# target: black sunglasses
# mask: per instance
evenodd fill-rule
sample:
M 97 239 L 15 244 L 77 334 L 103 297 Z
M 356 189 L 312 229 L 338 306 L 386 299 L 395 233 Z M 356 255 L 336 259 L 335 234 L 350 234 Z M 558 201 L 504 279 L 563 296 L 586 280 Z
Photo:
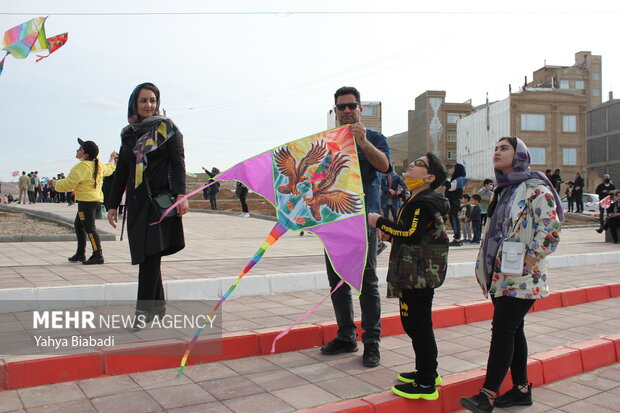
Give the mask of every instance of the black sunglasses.
M 343 103 L 337 104 L 335 105 L 337 109 L 341 111 L 345 109 L 345 108 L 349 108 L 350 110 L 354 110 L 358 107 L 358 103 L 357 102 L 354 102 L 350 103 Z

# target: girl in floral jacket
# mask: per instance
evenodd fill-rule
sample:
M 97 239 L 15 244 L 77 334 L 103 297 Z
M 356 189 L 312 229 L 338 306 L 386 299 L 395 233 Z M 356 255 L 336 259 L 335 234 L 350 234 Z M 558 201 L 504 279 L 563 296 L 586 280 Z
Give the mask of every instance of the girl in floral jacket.
M 459 400 L 462 406 L 473 412 L 491 412 L 495 406 L 504 407 L 532 404 L 531 389 L 527 376 L 527 344 L 524 332 L 524 317 L 537 299 L 548 296 L 546 256 L 556 250 L 559 240 L 563 211 L 558 194 L 544 174 L 530 169 L 531 156 L 525 143 L 516 137 L 504 137 L 497 143 L 493 158 L 497 187 L 488 210 L 488 218 L 483 242 L 476 264 L 476 276 L 485 296 L 491 295 L 494 307 L 491 344 L 485 381 L 479 395 Z M 502 245 L 509 242 L 523 243 L 525 247 L 522 273 L 510 274 L 502 272 Z M 512 389 L 496 399 L 497 392 L 510 367 L 514 385 Z

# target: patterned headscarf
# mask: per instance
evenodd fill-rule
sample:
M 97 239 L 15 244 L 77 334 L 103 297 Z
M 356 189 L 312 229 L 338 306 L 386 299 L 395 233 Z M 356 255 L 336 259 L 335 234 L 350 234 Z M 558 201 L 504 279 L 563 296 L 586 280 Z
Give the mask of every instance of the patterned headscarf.
M 136 157 L 135 180 L 135 189 L 143 182 L 143 175 L 148 163 L 147 154 L 155 150 L 169 139 L 173 137 L 176 129 L 171 119 L 159 115 L 160 96 L 159 89 L 153 84 L 148 82 L 136 86 L 129 99 L 128 110 L 128 117 L 129 125 L 134 131 L 138 138 L 134 146 L 133 151 Z M 140 92 L 145 86 L 149 86 L 153 88 L 157 101 L 157 105 L 153 116 L 140 120 L 137 108 L 137 100 Z
M 517 142 L 512 165 L 514 170 L 506 175 L 499 170 L 495 168 L 496 191 L 501 190 L 501 195 L 497 203 L 490 222 L 488 231 L 484 238 L 483 249 L 485 260 L 484 264 L 487 276 L 487 284 L 492 278 L 493 268 L 500 244 L 509 231 L 508 225 L 510 221 L 511 209 L 517 188 L 522 182 L 529 181 L 533 184 L 541 184 L 547 186 L 554 196 L 558 218 L 561 222 L 565 219 L 560 198 L 549 179 L 541 171 L 535 171 L 530 168 L 531 156 L 528 147 L 520 138 L 514 137 Z

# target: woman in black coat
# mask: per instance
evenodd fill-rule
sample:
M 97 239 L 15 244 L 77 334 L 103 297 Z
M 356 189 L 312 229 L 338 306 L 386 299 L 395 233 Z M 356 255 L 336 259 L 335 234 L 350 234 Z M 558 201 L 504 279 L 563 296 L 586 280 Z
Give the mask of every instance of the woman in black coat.
M 149 196 L 147 185 L 153 195 L 170 193 L 179 200 L 185 193 L 185 170 L 183 136 L 171 120 L 159 115 L 160 94 L 158 89 L 153 83 L 142 83 L 135 88 L 129 100 L 128 118 L 129 124 L 121 131 L 121 147 L 119 154 L 118 163 L 107 204 L 108 208 L 108 221 L 115 228 L 117 221 L 117 209 L 124 191 L 127 191 L 126 201 L 127 229 L 132 264 L 139 265 L 136 319 L 141 323 L 134 323 L 134 329 L 138 329 L 157 315 L 161 317 L 165 314 L 165 299 L 161 273 L 161 257 L 179 252 L 185 246 L 182 221 L 181 217 L 190 209 L 186 200 L 176 207 L 176 215 L 165 218 L 161 223 L 152 226 L 148 224 L 158 221 L 160 214 Z

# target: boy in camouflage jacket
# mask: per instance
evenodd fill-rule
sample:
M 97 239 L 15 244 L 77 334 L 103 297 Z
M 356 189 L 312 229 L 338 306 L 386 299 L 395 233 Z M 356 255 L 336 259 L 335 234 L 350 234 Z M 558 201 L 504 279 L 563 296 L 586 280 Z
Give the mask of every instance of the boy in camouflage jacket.
M 405 331 L 411 339 L 414 348 L 417 371 L 398 374 L 398 380 L 405 383 L 392 387 L 393 392 L 400 396 L 412 399 L 436 400 L 439 395 L 435 386 L 441 383 L 441 378 L 437 373 L 437 347 L 432 327 L 432 303 L 435 289 L 443 284 L 446 275 L 449 239 L 444 226 L 444 216 L 450 211 L 448 199 L 433 191 L 445 182 L 447 174 L 440 160 L 430 152 L 411 163 L 404 175 L 406 184 L 412 195 L 400 209 L 397 222 L 393 222 L 376 214 L 368 214 L 369 224 L 381 230 L 384 238 L 390 238 L 392 242 L 387 279 L 388 285 L 388 297 L 399 297 L 401 321 Z

